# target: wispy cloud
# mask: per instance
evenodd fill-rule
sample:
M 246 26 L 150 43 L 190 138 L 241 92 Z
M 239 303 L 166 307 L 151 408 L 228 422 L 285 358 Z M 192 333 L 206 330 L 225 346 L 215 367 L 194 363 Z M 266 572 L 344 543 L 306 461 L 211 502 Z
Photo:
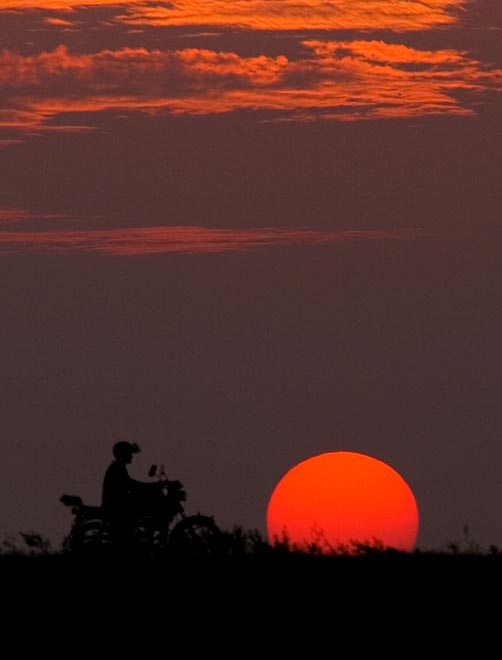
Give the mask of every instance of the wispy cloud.
M 303 121 L 318 119 L 354 120 L 387 117 L 410 117 L 437 114 L 464 115 L 472 113 L 481 93 L 502 90 L 502 70 L 488 67 L 464 53 L 453 49 L 425 50 L 373 40 L 336 41 L 307 40 L 303 42 L 305 56 L 290 60 L 286 55 L 243 57 L 235 53 L 191 48 L 167 51 L 125 48 L 90 54 L 73 54 L 65 47 L 31 56 L 5 51 L 0 54 L 0 83 L 4 90 L 4 107 L 0 112 L 0 127 L 13 130 L 84 130 L 93 125 L 91 120 L 83 125 L 82 116 L 109 110 L 162 114 L 214 114 L 239 110 L 272 111 L 283 117 Z M 71 122 L 71 113 L 79 113 L 79 123 Z
M 7 225 L 31 222 L 37 222 L 41 220 L 70 220 L 69 216 L 62 214 L 39 212 L 26 208 L 14 207 L 0 207 L 0 228 Z
M 142 0 L 2 0 L 1 11 L 40 9 L 50 11 L 71 11 L 77 8 L 82 8 L 96 6 L 114 6 L 133 5 L 141 4 Z
M 50 25 L 53 25 L 64 28 L 68 27 L 72 27 L 74 24 L 73 22 L 65 19 L 57 18 L 48 16 L 44 18 L 44 22 Z
M 456 23 L 469 0 L 340 0 L 329 2 L 317 0 L 159 0 L 152 2 L 145 0 L 2 0 L 2 10 L 35 8 L 56 11 L 67 11 L 83 7 L 100 6 L 115 6 L 120 13 L 117 20 L 131 24 L 173 26 L 189 26 L 197 25 L 242 28 L 257 30 L 334 29 L 378 29 L 411 30 L 448 26 Z
M 16 223 L 21 222 L 25 220 L 33 218 L 33 213 L 29 209 L 19 208 L 0 208 L 0 226 L 5 223 Z
M 342 231 L 334 232 L 285 228 L 227 229 L 215 229 L 191 226 L 184 227 L 171 226 L 165 227 L 155 227 L 96 230 L 19 232 L 0 231 L 0 253 L 52 252 L 66 254 L 78 252 L 120 256 L 164 254 L 203 254 L 247 251 L 258 248 L 278 246 L 326 244 L 343 241 L 372 241 L 414 239 L 426 236 L 420 229 L 392 230 Z

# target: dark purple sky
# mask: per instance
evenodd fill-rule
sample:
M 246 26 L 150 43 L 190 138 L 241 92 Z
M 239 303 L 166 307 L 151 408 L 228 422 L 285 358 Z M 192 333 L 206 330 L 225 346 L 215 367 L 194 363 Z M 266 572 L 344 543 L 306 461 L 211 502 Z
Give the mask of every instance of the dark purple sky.
M 0 532 L 35 529 L 59 542 L 70 526 L 70 513 L 57 501 L 63 492 L 77 493 L 90 503 L 99 503 L 102 476 L 116 439 L 137 440 L 143 449 L 131 468 L 135 477 L 144 478 L 151 462 L 165 463 L 170 477 L 182 479 L 188 493 L 187 510 L 212 514 L 223 528 L 239 525 L 265 533 L 266 504 L 277 482 L 294 464 L 320 453 L 340 450 L 367 453 L 395 468 L 414 491 L 420 513 L 419 548 L 439 548 L 468 534 L 483 547 L 502 544 L 502 350 L 502 236 L 500 231 L 502 138 L 502 10 L 498 0 L 287 2 L 181 0 L 177 3 L 92 0 L 3 0 L 0 9 L 0 351 L 3 460 L 0 465 Z

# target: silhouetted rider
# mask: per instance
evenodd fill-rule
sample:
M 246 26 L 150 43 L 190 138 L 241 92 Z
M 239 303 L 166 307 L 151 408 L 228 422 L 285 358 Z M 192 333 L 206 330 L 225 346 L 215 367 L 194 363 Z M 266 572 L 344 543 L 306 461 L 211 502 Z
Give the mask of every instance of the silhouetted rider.
M 115 532 L 124 533 L 131 532 L 139 517 L 144 511 L 152 497 L 159 493 L 159 489 L 166 486 L 164 482 L 144 482 L 136 480 L 129 475 L 127 468 L 135 454 L 141 451 L 140 447 L 135 443 L 130 443 L 126 441 L 119 441 L 113 447 L 113 453 L 114 459 L 107 469 L 104 476 L 102 494 L 102 511 L 111 524 Z

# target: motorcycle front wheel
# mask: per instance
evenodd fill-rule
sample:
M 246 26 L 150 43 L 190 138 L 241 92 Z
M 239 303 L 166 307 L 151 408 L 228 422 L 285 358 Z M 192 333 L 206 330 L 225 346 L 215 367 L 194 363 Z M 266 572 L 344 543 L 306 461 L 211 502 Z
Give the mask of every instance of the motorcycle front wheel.
M 200 514 L 184 517 L 173 529 L 170 535 L 168 546 L 168 552 L 182 558 L 192 558 L 221 555 L 223 551 L 223 534 L 211 517 Z

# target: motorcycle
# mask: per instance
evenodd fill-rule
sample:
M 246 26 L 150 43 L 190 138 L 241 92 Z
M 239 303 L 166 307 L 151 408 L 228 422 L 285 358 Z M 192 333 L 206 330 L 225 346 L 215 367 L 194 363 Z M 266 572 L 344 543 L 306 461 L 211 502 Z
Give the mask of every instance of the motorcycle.
M 154 557 L 166 555 L 180 557 L 195 557 L 222 554 L 224 536 L 212 517 L 200 513 L 187 515 L 183 505 L 186 500 L 186 492 L 180 480 L 169 481 L 162 465 L 159 473 L 156 465 L 152 465 L 148 473 L 149 477 L 157 479 L 146 487 L 141 510 L 134 519 L 134 523 L 126 529 L 117 530 L 114 524 L 100 507 L 85 504 L 80 496 L 64 494 L 60 497 L 60 501 L 71 510 L 74 517 L 70 531 L 63 541 L 63 551 L 76 556 L 101 556 L 106 553 L 125 550 L 141 556 Z M 149 488 L 155 484 L 156 488 Z

